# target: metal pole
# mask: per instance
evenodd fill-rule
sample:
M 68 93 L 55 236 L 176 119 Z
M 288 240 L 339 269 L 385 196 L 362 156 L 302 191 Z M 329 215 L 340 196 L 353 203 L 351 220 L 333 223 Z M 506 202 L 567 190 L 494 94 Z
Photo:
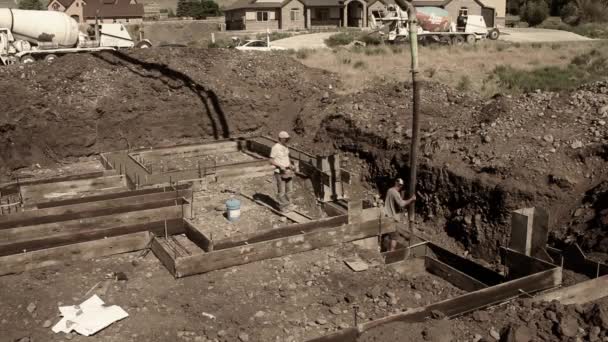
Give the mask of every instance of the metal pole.
M 412 127 L 412 136 L 410 152 L 410 168 L 408 194 L 410 199 L 415 194 L 417 167 L 417 158 L 419 142 L 419 114 L 420 92 L 420 85 L 417 80 L 418 68 L 418 47 L 417 30 L 418 30 L 416 9 L 411 3 L 404 0 L 396 0 L 397 4 L 408 13 L 408 20 L 411 55 L 411 68 L 413 96 Z M 409 243 L 410 247 L 413 237 L 415 206 L 414 201 L 408 208 L 409 226 L 409 232 L 410 234 Z

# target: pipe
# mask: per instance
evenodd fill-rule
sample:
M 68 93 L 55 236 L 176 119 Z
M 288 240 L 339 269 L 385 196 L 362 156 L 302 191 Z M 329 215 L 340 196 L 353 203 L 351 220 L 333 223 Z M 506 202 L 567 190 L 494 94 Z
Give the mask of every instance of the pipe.
M 411 70 L 413 95 L 412 128 L 412 137 L 410 151 L 410 168 L 408 192 L 408 198 L 411 198 L 416 192 L 415 190 L 417 178 L 417 158 L 419 142 L 419 114 L 420 92 L 420 85 L 417 80 L 418 68 L 418 47 L 417 30 L 418 30 L 416 9 L 413 4 L 404 0 L 396 0 L 396 2 L 402 9 L 407 11 L 408 15 L 408 23 L 410 43 L 411 53 Z M 415 202 L 413 202 L 408 206 L 409 228 L 410 237 L 409 240 L 410 247 L 415 233 L 413 231 L 414 227 Z

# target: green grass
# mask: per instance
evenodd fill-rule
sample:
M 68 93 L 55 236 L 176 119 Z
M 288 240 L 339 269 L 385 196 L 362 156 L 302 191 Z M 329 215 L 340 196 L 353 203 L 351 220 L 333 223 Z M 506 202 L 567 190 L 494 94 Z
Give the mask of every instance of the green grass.
M 594 81 L 608 77 L 608 57 L 596 49 L 589 52 L 575 57 L 568 66 L 564 67 L 548 66 L 550 67 L 540 67 L 530 70 L 526 70 L 515 68 L 511 66 L 497 66 L 490 75 L 490 79 L 495 79 L 499 85 L 508 89 L 514 92 L 530 92 L 538 89 L 543 90 L 553 90 L 553 91 L 574 89 L 582 84 Z

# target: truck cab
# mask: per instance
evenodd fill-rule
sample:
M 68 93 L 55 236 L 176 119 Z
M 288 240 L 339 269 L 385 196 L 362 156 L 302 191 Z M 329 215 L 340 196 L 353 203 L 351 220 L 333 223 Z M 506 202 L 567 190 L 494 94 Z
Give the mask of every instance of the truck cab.
M 6 28 L 0 28 L 0 61 L 2 65 L 14 64 L 16 61 L 16 59 L 13 55 L 15 54 L 16 50 L 11 42 L 14 42 L 14 38 L 10 30 Z

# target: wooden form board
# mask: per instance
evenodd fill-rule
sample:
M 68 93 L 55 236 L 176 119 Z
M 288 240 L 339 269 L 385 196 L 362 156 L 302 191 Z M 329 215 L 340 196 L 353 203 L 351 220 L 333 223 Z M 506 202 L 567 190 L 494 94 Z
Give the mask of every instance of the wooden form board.
M 40 184 L 21 186 L 21 194 L 24 205 L 28 207 L 34 206 L 38 203 L 43 203 L 66 199 L 83 197 L 93 194 L 97 194 L 117 192 L 123 191 L 127 189 L 125 177 L 122 175 L 116 175 L 87 179 L 82 179 Z
M 547 262 L 524 254 L 509 248 L 501 247 L 500 252 L 504 264 L 508 269 L 508 279 L 515 279 L 550 269 L 557 266 Z
M 10 274 L 18 273 L 44 267 L 60 265 L 69 262 L 83 260 L 123 253 L 136 251 L 148 248 L 151 238 L 150 232 L 145 231 L 97 240 L 84 242 L 30 252 L 16 254 L 0 257 L 0 276 Z
M 240 150 L 240 145 L 244 143 L 244 139 L 235 139 L 233 140 L 225 140 L 196 144 L 181 145 L 148 149 L 137 150 L 130 152 L 130 155 L 136 158 L 142 158 L 146 160 L 157 160 L 165 158 L 170 158 L 174 157 L 179 158 L 185 158 L 190 157 L 193 155 L 199 155 L 214 154 L 232 152 L 236 152 Z
M 16 181 L 0 184 L 0 193 L 5 194 L 18 193 L 21 186 L 39 185 L 40 184 L 53 183 L 69 181 L 85 179 L 98 178 L 100 177 L 117 175 L 117 172 L 108 169 L 108 170 L 89 172 L 85 173 L 54 177 L 45 178 L 19 179 Z
M 231 241 L 230 245 L 224 241 L 215 243 L 212 252 L 196 254 L 185 257 L 174 258 L 174 271 L 173 275 L 177 278 L 211 271 L 224 268 L 311 250 L 357 240 L 377 235 L 379 232 L 386 233 L 394 231 L 394 224 L 388 222 L 381 225 L 376 221 L 365 222 L 358 224 L 343 225 L 331 227 L 313 227 L 319 223 L 314 221 L 300 225 L 300 229 L 303 233 L 291 227 L 287 227 L 289 235 L 276 238 L 267 236 L 257 238 L 261 241 L 253 242 Z M 342 218 L 331 218 L 326 222 L 335 222 Z M 303 225 L 308 225 L 308 231 L 303 230 Z M 248 241 L 255 241 L 251 236 Z M 157 244 L 162 247 L 162 241 Z M 268 230 L 265 234 L 272 234 Z M 169 251 L 164 251 L 169 255 Z
M 164 228 L 164 221 L 170 226 L 182 225 L 182 204 L 175 205 L 172 199 L 167 203 L 146 203 L 150 209 L 131 212 L 58 222 L 48 223 L 37 225 L 4 229 L 0 231 L 0 255 L 8 255 L 27 251 L 36 250 L 108 237 L 126 234 L 139 231 Z
M 586 257 L 586 256 L 578 245 L 575 243 L 566 247 L 563 251 L 553 248 L 546 248 L 549 253 L 557 263 L 562 263 L 563 267 L 578 273 L 583 274 L 591 278 L 599 277 L 604 275 L 608 275 L 608 265 L 594 261 Z
M 158 192 L 131 196 L 128 194 L 124 197 L 59 206 L 52 207 L 41 209 L 30 210 L 9 215 L 0 216 L 0 229 L 20 227 L 39 224 L 64 221 L 76 219 L 81 219 L 123 212 L 133 211 L 148 203 L 163 201 L 177 200 L 181 198 L 191 198 L 191 190 L 185 190 Z
M 533 298 L 533 301 L 537 302 L 541 301 L 550 302 L 557 299 L 562 305 L 583 304 L 601 299 L 608 296 L 608 274 L 597 278 L 592 279 L 570 286 L 562 288 L 542 294 Z

